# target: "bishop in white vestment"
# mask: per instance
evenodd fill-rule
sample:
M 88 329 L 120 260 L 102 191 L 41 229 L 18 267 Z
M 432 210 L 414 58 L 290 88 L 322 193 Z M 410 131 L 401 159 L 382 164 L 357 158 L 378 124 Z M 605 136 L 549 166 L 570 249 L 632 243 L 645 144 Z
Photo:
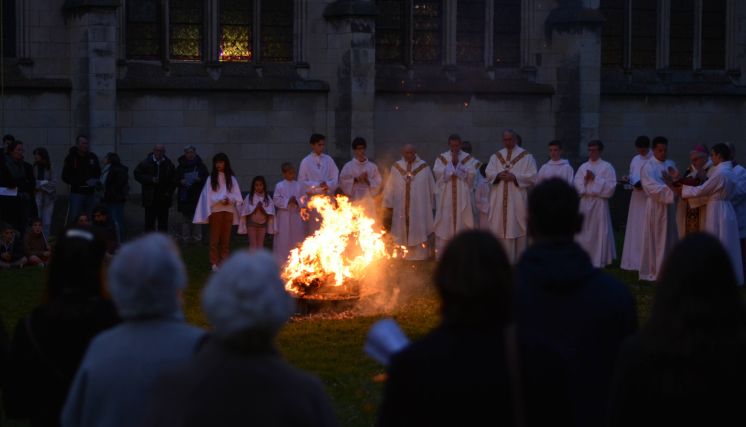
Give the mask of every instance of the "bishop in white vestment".
M 608 201 L 615 192 L 617 181 L 615 172 L 611 164 L 599 158 L 604 147 L 601 141 L 591 141 L 588 146 L 590 159 L 579 167 L 574 179 L 575 186 L 580 196 L 580 211 L 583 216 L 583 224 L 581 232 L 576 236 L 576 241 L 588 254 L 593 265 L 598 268 L 607 267 L 616 257 L 616 249 Z
M 496 235 L 503 245 L 510 261 L 515 264 L 527 245 L 527 197 L 528 189 L 534 184 L 537 172 L 536 163 L 532 155 L 527 151 L 517 145 L 515 132 L 508 130 L 503 133 L 503 140 L 504 148 L 491 156 L 486 171 L 486 178 L 493 184 L 490 193 L 489 229 Z
M 407 253 L 404 259 L 409 260 L 424 260 L 430 257 L 431 249 L 428 245 L 429 238 L 433 231 L 433 200 L 435 192 L 435 184 L 432 172 L 426 162 L 417 157 L 414 147 L 410 145 L 405 145 L 402 158 L 391 167 L 384 191 L 383 203 L 384 209 L 392 209 L 391 235 L 395 244 L 406 247 Z

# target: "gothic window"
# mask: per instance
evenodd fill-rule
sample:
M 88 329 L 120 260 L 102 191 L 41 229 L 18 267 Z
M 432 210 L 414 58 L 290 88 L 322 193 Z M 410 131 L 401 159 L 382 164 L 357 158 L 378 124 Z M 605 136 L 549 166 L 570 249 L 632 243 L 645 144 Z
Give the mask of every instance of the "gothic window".
M 202 59 L 202 46 L 204 6 L 203 0 L 169 0 L 169 58 L 176 60 L 181 60 L 198 61 Z
M 656 52 L 658 25 L 657 2 L 649 0 L 632 0 L 631 21 L 632 19 L 631 32 L 631 50 L 630 55 L 632 68 L 652 69 L 656 67 Z
M 458 1 L 457 18 L 457 62 L 461 64 L 483 64 L 484 60 L 485 24 L 485 0 L 462 0 Z
M 156 60 L 161 58 L 161 31 L 159 7 L 161 1 L 157 0 L 127 0 L 126 5 L 127 24 L 125 32 L 126 41 L 127 57 L 133 59 L 139 59 Z
M 376 5 L 378 10 L 378 14 L 376 18 L 376 61 L 379 63 L 398 63 L 400 64 L 405 62 L 405 12 L 406 0 L 377 0 Z
M 695 20 L 694 5 L 694 0 L 677 0 L 671 2 L 670 41 L 670 67 L 674 69 L 692 69 L 693 65 L 694 41 L 694 24 Z
M 2 23 L 3 27 L 2 36 L 2 55 L 5 57 L 16 57 L 16 37 L 15 0 L 7 0 L 5 1 L 0 1 L 0 6 L 2 14 Z
M 266 0 L 261 3 L 261 23 L 260 36 L 261 56 L 260 60 L 263 62 L 291 62 L 293 55 L 293 18 L 294 0 Z
M 219 61 L 250 61 L 253 56 L 253 1 L 247 0 L 222 0 L 220 4 L 220 46 Z
M 494 0 L 494 66 L 516 66 L 520 64 L 521 15 L 521 0 Z
M 441 61 L 442 55 L 442 31 L 443 21 L 441 0 L 414 0 L 412 6 L 413 36 L 412 59 L 413 63 L 437 63 Z
M 602 66 L 608 68 L 622 68 L 624 65 L 625 16 L 626 0 L 601 0 L 601 10 L 605 20 L 603 24 L 601 41 L 602 45 Z
M 708 0 L 702 2 L 703 13 L 702 16 L 702 40 L 701 69 L 725 69 L 726 23 L 726 0 Z

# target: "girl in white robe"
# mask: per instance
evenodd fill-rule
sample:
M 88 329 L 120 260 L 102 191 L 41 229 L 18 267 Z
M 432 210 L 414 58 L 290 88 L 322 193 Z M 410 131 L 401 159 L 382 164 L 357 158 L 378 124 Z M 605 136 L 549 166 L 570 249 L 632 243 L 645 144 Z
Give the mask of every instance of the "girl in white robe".
M 244 201 L 240 216 L 239 227 L 238 234 L 248 234 L 248 237 L 250 250 L 258 250 L 263 248 L 266 234 L 274 234 L 274 220 L 275 210 L 273 202 L 267 193 L 266 179 L 262 176 L 257 176 L 253 178 L 251 185 L 251 190 Z
M 282 168 L 282 173 L 285 179 L 276 184 L 273 196 L 273 201 L 275 208 L 273 252 L 279 266 L 282 267 L 287 261 L 290 251 L 298 246 L 306 238 L 305 225 L 301 215 L 301 210 L 304 206 L 305 196 L 302 184 L 296 180 L 296 170 L 290 163 L 283 163 Z
M 210 262 L 214 272 L 218 267 L 228 256 L 232 226 L 238 224 L 240 207 L 243 201 L 238 182 L 231 168 L 229 158 L 223 153 L 218 153 L 213 158 L 213 167 L 210 178 L 205 184 L 199 198 L 193 221 L 196 224 L 210 224 Z

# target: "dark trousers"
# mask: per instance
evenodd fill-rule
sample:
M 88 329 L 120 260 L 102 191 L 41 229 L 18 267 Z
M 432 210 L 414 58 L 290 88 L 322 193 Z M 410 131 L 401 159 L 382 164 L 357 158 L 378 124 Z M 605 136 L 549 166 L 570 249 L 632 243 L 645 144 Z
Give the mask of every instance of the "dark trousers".
M 155 205 L 145 207 L 145 232 L 149 232 L 156 231 L 168 234 L 169 232 L 168 227 L 169 205 Z

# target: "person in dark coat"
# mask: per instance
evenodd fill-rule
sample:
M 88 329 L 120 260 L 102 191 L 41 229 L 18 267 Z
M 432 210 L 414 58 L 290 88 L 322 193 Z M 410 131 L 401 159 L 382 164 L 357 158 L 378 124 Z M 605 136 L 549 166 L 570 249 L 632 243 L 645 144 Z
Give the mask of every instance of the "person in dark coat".
M 560 354 L 567 364 L 571 397 L 577 426 L 598 427 L 604 422 L 615 362 L 621 343 L 638 328 L 634 300 L 626 286 L 601 270 L 593 267 L 588 255 L 572 238 L 581 230 L 583 218 L 579 211 L 579 198 L 576 190 L 560 179 L 551 179 L 540 184 L 531 191 L 528 202 L 528 220 L 529 234 L 534 242 L 522 256 L 516 268 L 516 316 L 519 332 L 530 334 Z
M 165 145 L 157 144 L 154 149 L 134 170 L 134 177 L 142 186 L 142 204 L 145 209 L 145 232 L 158 231 L 168 234 L 168 216 L 172 201 L 172 197 L 175 187 L 175 166 L 165 155 Z
M 202 224 L 193 224 L 193 219 L 201 191 L 208 176 L 209 172 L 202 160 L 196 153 L 196 147 L 189 145 L 184 148 L 184 154 L 178 158 L 178 166 L 176 170 L 176 180 L 178 184 L 177 205 L 178 211 L 182 214 L 181 237 L 184 243 L 192 242 L 201 242 L 202 238 Z
M 87 136 L 79 135 L 76 139 L 76 146 L 71 148 L 65 159 L 62 174 L 62 181 L 70 185 L 69 204 L 67 219 L 68 224 L 72 224 L 82 212 L 90 216 L 97 202 L 96 189 L 100 184 L 101 170 L 98 157 L 90 151 L 90 144 Z
M 124 207 L 129 195 L 128 168 L 122 164 L 118 154 L 110 152 L 104 158 L 104 167 L 102 173 L 102 178 L 104 190 L 103 200 L 107 207 L 111 218 L 117 229 L 117 238 L 121 243 L 124 236 Z
M 729 256 L 719 241 L 711 235 L 690 234 L 677 245 L 664 263 L 650 318 L 641 331 L 628 339 L 622 347 L 618 361 L 611 403 L 609 426 L 615 426 L 706 426 L 741 426 L 746 424 L 746 416 L 743 411 L 746 391 L 746 309 Z
M 37 216 L 36 207 L 34 196 L 36 185 L 32 165 L 24 160 L 25 149 L 23 142 L 17 140 L 11 142 L 8 146 L 8 153 L 0 164 L 0 187 L 16 190 L 16 195 L 10 196 L 0 196 L 1 211 L 3 216 L 0 220 L 7 222 L 23 236 L 27 227 L 28 218 Z
M 249 425 L 283 427 L 332 427 L 337 425 L 331 404 L 319 380 L 292 367 L 280 357 L 274 345 L 275 336 L 293 312 L 292 300 L 285 290 L 273 257 L 266 251 L 250 253 L 243 251 L 234 254 L 211 278 L 203 293 L 203 309 L 213 328 L 214 336 L 208 340 L 193 360 L 165 375 L 155 387 L 148 416 L 144 426 L 180 427 Z
M 113 303 L 103 296 L 102 270 L 105 247 L 103 240 L 93 228 L 73 226 L 62 233 L 55 247 L 54 257 L 51 261 L 44 302 L 19 321 L 15 329 L 10 347 L 5 391 L 3 395 L 7 417 L 30 419 L 32 426 L 59 426 L 61 411 L 71 383 L 91 339 L 100 332 L 117 324 L 119 320 Z
M 429 334 L 392 356 L 377 425 L 382 426 L 466 426 L 488 425 L 511 426 L 572 426 L 567 395 L 565 372 L 559 357 L 534 344 L 529 336 L 516 336 L 513 323 L 511 266 L 503 248 L 494 236 L 484 231 L 467 231 L 455 236 L 446 247 L 433 276 L 441 301 L 441 323 Z

